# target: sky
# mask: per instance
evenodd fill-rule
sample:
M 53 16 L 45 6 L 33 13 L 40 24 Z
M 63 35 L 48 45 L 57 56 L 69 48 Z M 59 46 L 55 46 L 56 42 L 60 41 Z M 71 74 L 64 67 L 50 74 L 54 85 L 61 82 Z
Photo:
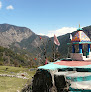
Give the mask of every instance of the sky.
M 6 23 L 18 26 L 30 28 L 33 32 L 37 34 L 46 35 L 50 37 L 54 36 L 54 33 L 57 36 L 63 35 L 67 33 L 72 33 L 70 32 L 76 31 L 79 26 L 79 24 L 83 27 L 90 26 L 91 24 L 91 0 L 0 0 L 0 24 Z

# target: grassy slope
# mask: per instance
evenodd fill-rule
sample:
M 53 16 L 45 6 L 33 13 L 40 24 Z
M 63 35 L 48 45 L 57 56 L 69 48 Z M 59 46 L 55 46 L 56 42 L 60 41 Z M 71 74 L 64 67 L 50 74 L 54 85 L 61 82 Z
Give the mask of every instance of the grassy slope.
M 13 75 L 17 75 L 17 73 L 21 73 L 19 74 L 26 72 L 27 74 L 25 76 L 30 79 L 25 79 L 13 77 L 0 77 L 0 92 L 17 92 L 17 90 L 21 91 L 21 90 L 24 86 L 27 82 L 28 84 L 28 81 L 30 81 L 32 76 L 35 74 L 35 70 L 31 71 L 30 72 L 28 68 L 11 67 L 9 66 L 0 66 L 0 74 L 6 74 Z M 7 70 L 5 69 L 8 68 Z

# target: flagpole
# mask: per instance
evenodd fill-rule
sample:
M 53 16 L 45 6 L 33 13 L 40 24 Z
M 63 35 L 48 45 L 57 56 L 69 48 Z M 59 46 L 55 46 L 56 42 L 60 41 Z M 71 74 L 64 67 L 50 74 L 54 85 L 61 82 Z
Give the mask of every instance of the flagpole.
M 68 47 L 68 53 L 67 58 L 69 58 L 69 44 Z
M 54 52 L 53 56 L 54 55 L 53 57 L 53 61 L 55 61 L 55 42 L 54 45 L 54 49 L 53 47 L 54 51 L 53 54 Z
M 54 49 L 53 55 L 54 53 L 53 58 L 55 62 L 55 44 L 59 46 L 60 44 L 56 36 L 55 35 L 54 33 L 54 44 L 53 48 L 54 46 L 53 51 Z

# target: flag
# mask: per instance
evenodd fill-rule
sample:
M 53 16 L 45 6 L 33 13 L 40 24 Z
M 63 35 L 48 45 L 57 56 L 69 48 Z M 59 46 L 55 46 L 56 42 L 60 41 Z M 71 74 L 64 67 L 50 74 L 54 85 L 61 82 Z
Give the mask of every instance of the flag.
M 40 41 L 42 39 L 40 36 Z
M 72 35 L 70 33 L 70 38 L 72 41 Z
M 46 58 L 45 65 L 48 64 L 47 60 Z
M 54 43 L 59 46 L 60 44 L 56 36 L 54 34 Z
M 33 59 L 37 60 L 37 58 L 35 58 Z

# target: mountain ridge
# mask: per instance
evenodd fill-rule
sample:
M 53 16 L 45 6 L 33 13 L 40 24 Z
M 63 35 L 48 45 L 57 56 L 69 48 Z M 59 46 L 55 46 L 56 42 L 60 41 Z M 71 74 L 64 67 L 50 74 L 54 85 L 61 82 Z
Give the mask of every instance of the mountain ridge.
M 48 38 L 50 37 L 38 35 L 31 31 L 33 30 L 30 29 L 25 27 L 21 27 L 13 25 L 8 24 L 4 23 L 6 24 L 0 24 L 0 46 L 1 46 L 5 47 L 10 48 L 16 52 L 20 49 L 21 50 L 19 51 L 24 50 L 35 55 L 36 57 L 36 54 L 40 53 L 40 47 L 42 50 L 41 55 L 45 54 L 44 53 L 44 46 L 46 49 L 46 54 L 48 54 L 47 56 L 48 58 L 50 54 L 50 57 L 52 57 L 53 51 L 53 43 L 54 43 L 53 41 L 54 37 Z M 60 36 L 57 37 L 60 43 L 60 45 L 58 49 L 60 56 L 60 58 L 64 58 L 67 57 L 68 49 L 67 43 L 71 42 L 70 39 L 70 33 L 67 33 L 67 34 Z M 90 38 L 91 40 L 91 26 L 86 26 L 88 27 L 84 27 L 83 30 Z M 74 32 L 72 32 L 73 37 L 74 35 L 77 31 L 75 29 Z M 39 38 L 41 37 L 42 39 Z M 56 47 L 57 49 L 57 46 Z M 71 49 L 70 50 L 71 52 Z

